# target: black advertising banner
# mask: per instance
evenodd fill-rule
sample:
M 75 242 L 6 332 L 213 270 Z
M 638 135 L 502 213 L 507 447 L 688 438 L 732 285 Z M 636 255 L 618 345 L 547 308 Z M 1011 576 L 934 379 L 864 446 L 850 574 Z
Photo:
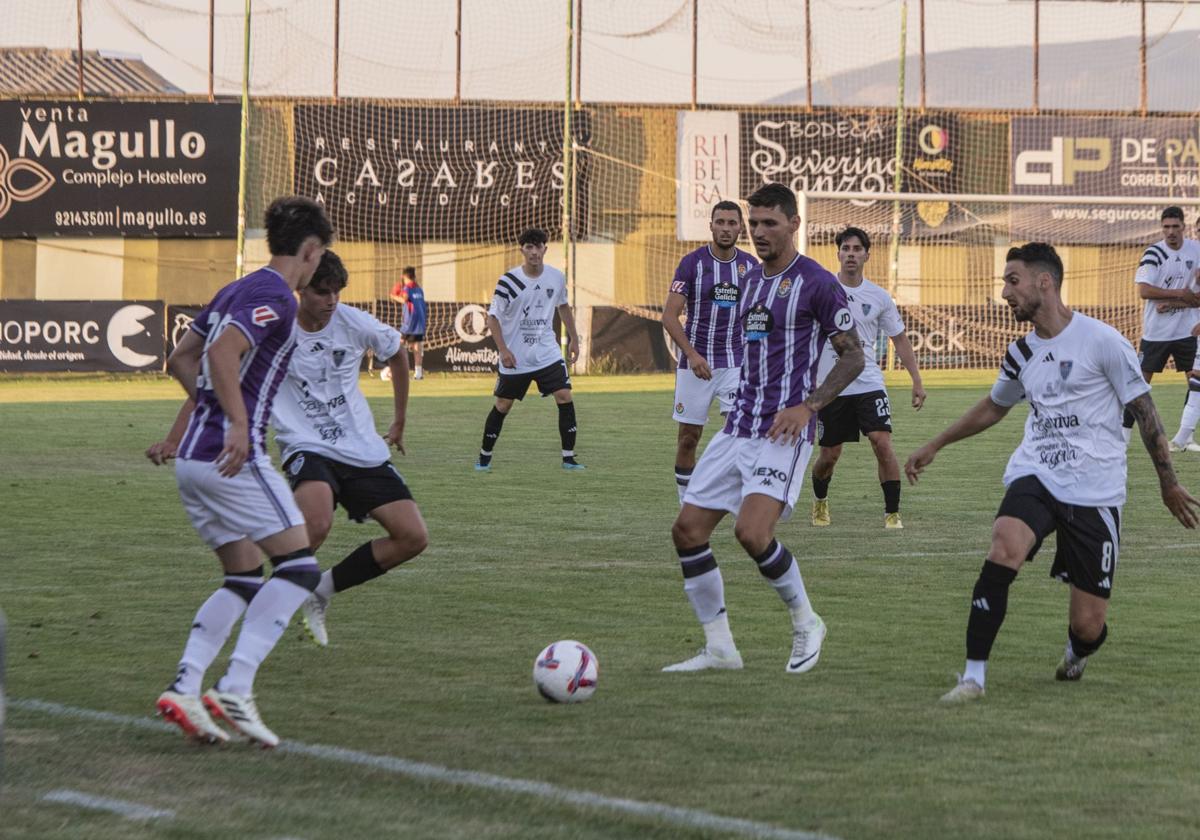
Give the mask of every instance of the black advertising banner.
M 164 307 L 162 301 L 59 301 L 3 300 L 0 304 L 0 370 L 8 372 L 67 371 L 162 371 L 164 359 Z
M 563 184 L 563 114 L 558 111 L 524 108 L 422 108 L 367 105 L 339 106 L 298 105 L 295 109 L 295 190 L 324 203 L 340 239 L 404 242 L 431 240 L 466 242 L 513 242 L 525 227 L 542 227 L 555 239 L 561 236 Z M 576 158 L 577 185 L 573 220 L 576 235 L 586 230 L 587 169 L 584 156 Z M 586 111 L 573 114 L 573 132 L 577 143 L 587 144 L 589 120 Z
M 0 237 L 55 236 L 200 237 L 232 236 L 236 231 L 240 116 L 240 104 L 35 101 L 0 101 Z
M 481 304 L 464 302 L 427 301 L 426 329 L 423 346 L 423 369 L 430 372 L 463 373 L 496 373 L 499 355 L 487 325 L 487 307 Z M 376 317 L 398 329 L 401 322 L 400 304 L 383 299 L 375 304 Z
M 664 372 L 674 370 L 677 366 L 676 347 L 666 334 L 660 320 L 646 318 L 615 307 L 594 307 L 592 315 L 590 353 L 590 363 L 606 372 L 621 373 Z
M 1173 203 L 1172 197 L 1200 195 L 1200 125 L 1194 119 L 1170 118 L 1037 116 L 1012 118 L 1011 171 L 1013 194 L 1022 195 L 1162 197 L 1159 205 L 1071 204 L 1051 203 L 1013 206 L 1013 237 L 1076 243 L 1150 242 L 1161 238 L 1160 220 L 1161 209 Z
M 166 309 L 166 357 L 170 355 L 188 331 L 193 320 L 202 311 L 202 307 L 196 306 L 169 305 Z
M 794 112 L 740 113 L 741 191 L 746 196 L 764 183 L 781 182 L 797 192 L 885 192 L 893 190 L 896 167 L 896 116 L 894 112 Z M 935 194 L 960 192 L 963 146 L 957 116 L 946 113 L 908 114 L 905 120 L 902 191 L 934 194 L 929 201 L 904 206 L 903 231 L 936 235 L 953 213 L 949 205 Z M 809 239 L 829 239 L 847 225 L 855 225 L 878 237 L 890 235 L 892 220 L 892 202 L 863 201 L 847 202 L 812 201 L 809 205 Z

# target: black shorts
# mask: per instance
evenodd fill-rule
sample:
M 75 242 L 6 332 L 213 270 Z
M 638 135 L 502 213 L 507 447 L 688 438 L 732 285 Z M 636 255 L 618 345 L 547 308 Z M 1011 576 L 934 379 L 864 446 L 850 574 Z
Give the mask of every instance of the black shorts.
M 293 490 L 300 484 L 307 481 L 321 481 L 331 486 L 335 507 L 340 503 L 351 519 L 362 523 L 372 510 L 394 501 L 413 500 L 412 495 L 403 478 L 390 461 L 374 467 L 360 467 L 342 463 L 312 452 L 297 452 L 282 466 Z
M 563 389 L 571 390 L 571 385 L 565 361 L 558 361 L 536 371 L 512 374 L 499 373 L 494 391 L 494 396 L 507 399 L 522 400 L 532 382 L 536 381 L 540 394 L 544 397 Z
M 1026 561 L 1031 561 L 1047 535 L 1057 531 L 1057 547 L 1050 573 L 1052 577 L 1071 584 L 1083 591 L 1105 599 L 1109 599 L 1119 555 L 1121 507 L 1090 507 L 1071 505 L 1059 502 L 1035 476 L 1026 476 L 1016 480 L 1009 485 L 997 515 L 1018 518 L 1034 531 L 1036 542 Z
M 413 344 L 423 342 L 425 337 L 425 333 L 413 333 L 411 334 L 403 334 L 402 337 L 405 342 L 410 345 Z
M 837 397 L 818 413 L 819 425 L 818 431 L 819 445 L 823 447 L 831 447 L 850 442 L 858 442 L 861 430 L 863 434 L 879 431 L 892 432 L 890 402 L 886 391 L 879 390 L 866 393 Z
M 1198 339 L 1194 336 L 1170 341 L 1149 341 L 1142 339 L 1139 345 L 1139 359 L 1142 371 L 1156 373 L 1164 370 L 1168 357 L 1173 358 L 1175 370 L 1185 373 L 1193 369 L 1196 361 Z

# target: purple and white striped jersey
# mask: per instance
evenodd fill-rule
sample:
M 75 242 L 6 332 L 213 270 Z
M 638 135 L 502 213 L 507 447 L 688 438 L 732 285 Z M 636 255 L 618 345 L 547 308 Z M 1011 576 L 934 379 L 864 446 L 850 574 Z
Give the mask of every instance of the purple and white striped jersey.
M 725 433 L 744 438 L 763 437 L 769 429 L 777 411 L 803 403 L 818 382 L 816 376 L 822 348 L 830 336 L 853 328 L 853 319 L 844 289 L 835 276 L 808 257 L 798 255 L 784 271 L 774 276 L 765 276 L 761 266 L 753 267 L 744 278 L 742 299 L 738 310 L 745 339 L 745 351 L 737 400 L 727 419 Z M 804 439 L 812 442 L 817 418 L 814 414 Z
M 742 330 L 737 315 L 739 297 L 748 271 L 758 265 L 758 259 L 746 252 L 735 248 L 735 255 L 729 261 L 722 261 L 713 256 L 709 246 L 705 245 L 684 256 L 677 268 L 669 291 L 687 297 L 685 334 L 694 348 L 714 369 L 735 368 L 741 366 L 743 351 Z M 682 370 L 688 367 L 686 355 L 681 353 L 678 365 Z
M 196 382 L 197 400 L 184 436 L 178 449 L 178 458 L 213 462 L 223 449 L 227 419 L 212 388 L 207 351 L 226 328 L 232 325 L 244 333 L 251 345 L 241 360 L 239 379 L 249 421 L 250 445 L 249 461 L 266 455 L 266 429 L 275 395 L 286 373 L 295 345 L 294 334 L 297 302 L 291 289 L 279 273 L 267 266 L 223 287 L 193 322 L 190 328 L 204 339 L 204 355 Z

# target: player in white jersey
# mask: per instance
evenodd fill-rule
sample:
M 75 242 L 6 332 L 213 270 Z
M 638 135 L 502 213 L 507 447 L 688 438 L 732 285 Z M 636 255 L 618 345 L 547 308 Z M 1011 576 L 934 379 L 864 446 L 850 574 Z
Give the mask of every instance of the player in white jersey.
M 483 472 L 490 471 L 494 447 L 514 402 L 522 400 L 534 381 L 542 396 L 552 396 L 557 406 L 563 470 L 584 470 L 574 455 L 577 425 L 567 364 L 563 359 L 552 319 L 556 311 L 566 331 L 568 360 L 573 365 L 579 356 L 579 341 L 562 271 L 543 263 L 549 237 L 543 230 L 531 228 L 522 232 L 518 239 L 524 262 L 499 278 L 489 309 L 487 321 L 499 353 L 498 377 L 494 391 L 495 403 L 486 420 L 481 449 L 474 469 Z
M 1184 237 L 1184 213 L 1178 205 L 1164 208 L 1161 217 L 1164 238 L 1144 251 L 1135 276 L 1139 297 L 1144 300 L 1143 335 L 1138 351 L 1145 380 L 1150 382 L 1154 374 L 1164 370 L 1168 357 L 1173 359 L 1175 370 L 1185 375 L 1188 391 L 1179 429 L 1171 443 L 1172 451 L 1200 451 L 1200 446 L 1191 439 L 1200 416 L 1200 371 L 1196 370 L 1197 343 L 1200 330 L 1200 288 L 1197 284 L 1197 276 L 1200 271 L 1200 242 Z M 1130 439 L 1134 419 L 1127 411 L 1124 418 L 1126 440 Z
M 1023 440 L 1010 459 L 1004 477 L 1007 489 L 992 529 L 991 547 L 972 593 L 966 636 L 967 666 L 957 685 L 941 698 L 945 702 L 967 702 L 984 696 L 987 659 L 1005 615 L 1009 589 L 1023 563 L 1033 560 L 1045 537 L 1057 531 L 1057 548 L 1050 575 L 1069 584 L 1069 621 L 1065 653 L 1055 673 L 1058 680 L 1079 680 L 1089 656 L 1101 647 L 1107 635 L 1105 617 L 1119 559 L 1121 512 L 1126 496 L 1126 447 L 1120 426 L 1123 405 L 1133 413 L 1158 474 L 1163 502 L 1182 525 L 1194 529 L 1200 504 L 1179 483 L 1172 468 L 1169 444 L 1131 345 L 1113 327 L 1067 308 L 1061 299 L 1062 262 L 1053 248 L 1043 243 L 1031 243 L 1008 251 L 1002 294 L 1018 322 L 1032 322 L 1034 330 L 1010 345 L 991 393 L 908 459 L 904 470 L 913 484 L 944 446 L 979 433 L 1000 421 L 1022 399 L 1030 402 Z
M 663 309 L 662 318 L 663 327 L 680 351 L 676 377 L 673 418 L 678 424 L 675 476 L 681 504 L 696 463 L 698 445 L 713 402 L 717 401 L 723 418 L 731 410 L 737 395 L 744 341 L 737 310 L 744 276 L 759 261 L 736 245 L 745 227 L 740 205 L 728 200 L 714 204 L 710 220 L 711 242 L 685 255 L 677 266 Z
M 341 505 L 350 519 L 361 523 L 369 516 L 384 528 L 388 535 L 365 542 L 323 574 L 311 597 L 302 604 L 302 617 L 315 643 L 327 646 L 326 611 L 334 594 L 374 579 L 421 553 L 428 545 L 427 527 L 406 483 L 391 462 L 389 445 L 404 455 L 403 437 L 407 407 L 409 366 L 399 333 L 363 310 L 338 302 L 349 276 L 339 256 L 328 250 L 308 287 L 301 292 L 297 316 L 297 347 L 274 405 L 272 418 L 284 470 L 306 522 L 314 550 L 324 543 L 331 528 L 336 505 Z M 363 357 L 369 350 L 392 371 L 393 417 L 385 435 L 379 436 L 372 412 L 358 384 Z
M 878 475 L 884 498 L 884 527 L 890 529 L 903 529 L 899 508 L 901 486 L 899 465 L 892 446 L 890 402 L 882 372 L 875 358 L 876 339 L 881 331 L 894 342 L 900 360 L 912 379 L 912 407 L 918 411 L 927 399 L 914 352 L 895 302 L 885 290 L 864 277 L 863 269 L 870 256 L 871 243 L 867 232 L 855 227 L 847 227 L 835 237 L 839 267 L 838 279 L 845 289 L 857 331 L 864 344 L 866 362 L 863 372 L 819 413 L 819 454 L 812 470 L 814 498 L 810 522 L 817 527 L 830 526 L 831 518 L 827 495 L 830 482 L 844 443 L 858 442 L 861 431 L 870 440 L 878 465 Z M 817 379 L 822 381 L 838 358 L 828 344 L 821 356 Z

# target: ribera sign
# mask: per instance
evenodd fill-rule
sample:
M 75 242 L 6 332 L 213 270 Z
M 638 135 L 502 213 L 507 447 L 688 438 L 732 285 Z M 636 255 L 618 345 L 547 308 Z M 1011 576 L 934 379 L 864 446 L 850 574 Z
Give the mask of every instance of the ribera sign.
M 238 136 L 241 106 L 230 104 L 0 101 L 0 236 L 85 235 L 149 236 L 230 236 L 236 229 Z

